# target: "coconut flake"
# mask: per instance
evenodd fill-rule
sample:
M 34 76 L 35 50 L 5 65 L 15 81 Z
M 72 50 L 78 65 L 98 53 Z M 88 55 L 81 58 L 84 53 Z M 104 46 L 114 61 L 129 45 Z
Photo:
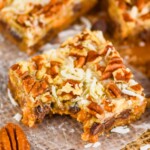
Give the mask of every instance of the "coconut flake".
M 12 105 L 17 106 L 18 106 L 18 105 L 12 96 L 10 90 L 8 88 L 8 92 L 6 93 L 8 93 L 8 97 L 10 101 L 12 104 Z
M 96 148 L 100 146 L 102 144 L 99 142 L 95 142 L 97 143 L 94 143 L 92 147 Z
M 136 96 L 137 97 L 142 101 L 144 100 L 144 97 L 139 94 L 136 93 L 132 91 L 125 89 L 124 90 L 123 88 L 122 93 L 132 96 Z
M 16 121 L 20 122 L 20 121 L 22 117 L 22 115 L 18 113 L 13 117 Z
M 136 19 L 138 15 L 138 8 L 135 6 L 133 6 L 131 10 L 130 14 L 133 19 Z
M 89 143 L 85 145 L 84 144 L 84 148 L 90 148 L 93 144 L 94 143 Z
M 146 145 L 140 147 L 140 150 L 149 150 L 150 148 L 150 144 L 146 144 Z
M 105 43 L 106 41 L 103 35 L 102 31 L 97 31 L 96 34 L 97 38 L 99 39 L 101 43 Z
M 83 24 L 85 25 L 86 29 L 91 29 L 92 27 L 91 23 L 87 18 L 83 17 L 80 18 L 80 19 Z
M 125 134 L 129 132 L 131 130 L 126 126 L 119 126 L 117 127 L 112 129 L 111 132 L 120 133 L 121 134 Z

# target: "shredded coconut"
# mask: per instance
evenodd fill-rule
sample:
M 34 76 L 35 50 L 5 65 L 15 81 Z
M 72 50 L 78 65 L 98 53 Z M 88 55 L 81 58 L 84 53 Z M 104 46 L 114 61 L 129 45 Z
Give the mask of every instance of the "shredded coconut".
M 94 143 L 92 147 L 96 148 L 100 146 L 102 144 L 99 142 L 95 142 L 97 143 Z
M 20 122 L 20 121 L 22 117 L 22 115 L 18 113 L 13 117 L 16 121 Z
M 18 106 L 18 105 L 12 96 L 9 89 L 8 88 L 8 93 L 7 91 L 9 99 L 12 104 L 12 105 L 17 106 Z
M 129 132 L 131 130 L 126 126 L 119 126 L 117 127 L 112 129 L 111 132 L 120 133 L 121 134 L 125 134 Z
M 149 150 L 150 148 L 150 144 L 146 144 L 148 145 L 141 146 L 140 149 L 141 150 Z
M 84 148 L 90 148 L 93 144 L 94 143 L 89 143 L 85 145 L 84 144 Z
M 91 29 L 92 27 L 91 23 L 87 18 L 83 17 L 80 18 L 80 19 L 83 24 L 85 25 L 86 29 Z
M 139 94 L 136 93 L 132 91 L 125 89 L 124 90 L 123 88 L 122 93 L 132 96 L 136 96 L 137 97 L 142 101 L 144 100 L 144 97 Z

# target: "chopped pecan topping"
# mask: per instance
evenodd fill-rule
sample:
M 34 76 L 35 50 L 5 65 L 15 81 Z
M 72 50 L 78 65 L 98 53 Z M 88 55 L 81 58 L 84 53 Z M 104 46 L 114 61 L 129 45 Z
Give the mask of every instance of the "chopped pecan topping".
M 112 82 L 111 84 L 110 82 L 107 86 L 107 93 L 112 97 L 117 98 L 121 97 L 121 93 L 120 89 L 116 86 L 116 84 Z
M 32 77 L 28 75 L 28 77 L 27 75 L 24 79 L 23 77 L 23 81 L 22 81 L 25 89 L 27 92 L 28 94 L 30 92 L 32 88 L 35 83 L 35 79 Z
M 18 22 L 22 25 L 24 25 L 25 21 L 28 20 L 28 16 L 23 14 L 24 15 L 19 15 L 17 19 Z
M 110 117 L 112 118 L 108 118 L 104 123 L 105 129 L 106 130 L 110 129 L 113 125 L 115 121 L 115 118 L 114 117 Z
M 130 16 L 130 14 L 126 12 L 125 12 L 124 14 L 123 12 L 123 17 L 125 21 L 130 22 L 135 20 Z
M 96 103 L 95 102 L 91 102 L 88 106 L 88 108 L 100 114 L 104 113 L 103 112 L 103 109 Z
M 142 11 L 143 6 L 144 8 L 145 0 L 136 0 L 136 5 L 140 11 L 141 9 Z
M 139 17 L 144 20 L 150 19 L 150 13 L 148 11 L 148 13 L 141 16 Z
M 82 47 L 84 46 L 81 45 L 77 45 L 79 46 L 73 46 L 77 48 L 74 48 L 70 49 L 70 51 L 69 55 L 71 56 L 78 57 L 82 57 L 82 56 L 86 57 L 87 55 L 87 50 Z
M 125 110 L 118 115 L 117 118 L 118 119 L 126 119 L 130 116 L 131 112 L 131 110 L 129 109 L 127 109 Z
M 136 91 L 141 91 L 143 89 L 141 85 L 139 84 L 134 85 L 129 87 Z
M 99 70 L 103 73 L 105 69 L 105 67 L 100 65 L 101 64 L 96 64 L 96 68 L 98 72 Z
M 14 64 L 12 67 L 11 65 L 11 69 L 14 71 L 18 69 L 20 69 L 20 65 L 18 64 Z
M 37 68 L 37 70 L 39 70 L 43 67 L 43 63 L 44 59 L 43 56 L 38 55 L 38 56 L 33 57 L 32 59 L 33 63 L 34 61 Z
M 119 58 L 121 57 L 117 55 L 119 54 L 114 54 L 114 56 L 112 56 L 108 62 L 108 64 L 105 70 L 102 75 L 101 80 L 107 79 L 107 78 L 111 77 L 113 72 L 118 69 L 120 68 L 124 68 L 125 67 L 121 58 Z
M 2 9 L 5 5 L 6 1 L 5 0 L 1 0 L 0 3 L 0 9 Z
M 98 53 L 100 54 L 98 55 L 105 55 L 109 49 L 113 49 L 113 46 L 112 45 L 108 45 Z
M 75 80 L 68 79 L 67 81 L 66 79 L 65 85 L 67 82 L 73 85 L 73 87 L 77 84 L 81 83 L 80 82 Z
M 113 72 L 113 76 L 116 82 L 117 81 L 124 81 L 128 82 L 131 78 L 132 77 L 132 73 L 128 70 L 124 68 L 121 68 L 117 69 L 117 70 Z
M 88 52 L 87 58 L 87 62 L 92 62 L 97 59 L 100 55 L 96 52 L 91 50 L 91 51 Z
M 79 57 L 75 62 L 75 67 L 79 68 L 83 67 L 84 63 L 85 65 L 86 59 L 85 57 Z
M 35 82 L 35 83 L 32 87 L 31 91 L 30 92 L 33 96 L 34 97 L 35 97 L 43 93 L 48 87 L 48 85 L 46 81 L 42 81 L 40 82 Z
M 90 133 L 93 135 L 95 135 L 99 133 L 103 132 L 104 128 L 104 125 L 99 123 L 94 122 L 90 129 Z
M 3 150 L 30 150 L 30 145 L 26 137 L 26 136 L 20 127 L 14 124 L 10 123 L 7 124 L 7 125 L 3 127 L 0 131 L 0 149 Z
M 104 100 L 103 105 L 104 103 L 104 109 L 109 112 L 112 112 L 115 106 L 115 105 L 111 103 L 112 102 L 108 100 Z
M 124 0 L 118 0 L 118 5 L 121 10 L 126 10 L 126 4 Z
M 52 76 L 56 76 L 59 72 L 59 67 L 55 65 L 50 68 L 50 73 Z

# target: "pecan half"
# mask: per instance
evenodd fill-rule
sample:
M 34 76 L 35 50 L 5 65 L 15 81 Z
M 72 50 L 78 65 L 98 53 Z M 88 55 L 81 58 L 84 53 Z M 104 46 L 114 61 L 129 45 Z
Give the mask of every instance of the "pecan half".
M 118 57 L 118 53 L 114 53 L 113 55 L 115 56 L 112 56 L 108 62 L 107 67 L 106 66 L 105 70 L 102 75 L 101 80 L 107 79 L 112 76 L 112 73 L 116 70 L 120 68 L 125 68 L 125 67 L 121 58 L 120 57 L 119 55 Z
M 90 133 L 93 135 L 95 135 L 99 133 L 103 132 L 104 128 L 104 125 L 99 123 L 94 122 L 90 129 Z
M 103 109 L 96 103 L 95 102 L 91 102 L 88 106 L 88 108 L 100 114 L 104 113 L 103 112 Z
M 112 97 L 117 98 L 121 97 L 121 93 L 120 89 L 116 86 L 116 84 L 112 82 L 111 84 L 110 82 L 107 86 L 107 91 L 106 91 L 108 95 L 110 95 Z
M 0 149 L 3 150 L 30 150 L 30 145 L 24 133 L 20 127 L 14 124 L 10 123 L 7 124 L 7 125 L 3 127 L 0 131 Z

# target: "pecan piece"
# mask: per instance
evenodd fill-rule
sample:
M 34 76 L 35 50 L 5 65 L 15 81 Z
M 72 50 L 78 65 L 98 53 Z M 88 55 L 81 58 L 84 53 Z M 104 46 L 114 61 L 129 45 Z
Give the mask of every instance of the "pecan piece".
M 88 52 L 87 58 L 87 62 L 92 62 L 97 59 L 100 55 L 96 52 L 91 50 L 91 51 Z
M 109 112 L 112 112 L 115 106 L 116 105 L 112 104 L 109 100 L 104 100 L 103 104 L 104 102 L 104 109 Z
M 0 149 L 9 150 L 30 150 L 30 145 L 24 133 L 20 127 L 14 124 L 10 123 L 7 124 L 7 125 L 3 127 L 0 131 Z
M 75 67 L 80 68 L 85 64 L 86 58 L 82 56 L 83 57 L 79 57 L 75 62 Z
M 131 78 L 132 77 L 132 73 L 128 70 L 124 68 L 121 68 L 117 69 L 117 70 L 113 72 L 113 76 L 115 81 L 124 81 L 128 82 Z
M 91 102 L 88 106 L 88 108 L 100 114 L 104 113 L 103 112 L 103 109 L 96 103 L 95 102 Z
M 113 125 L 115 121 L 115 118 L 114 117 L 110 117 L 112 118 L 108 118 L 104 123 L 105 129 L 106 130 L 110 129 Z
M 52 76 L 56 76 L 59 72 L 59 67 L 55 65 L 50 68 L 50 73 Z
M 11 66 L 11 69 L 14 71 L 18 69 L 20 69 L 20 65 L 19 64 L 15 64 Z
M 43 93 L 48 87 L 48 85 L 46 81 L 42 81 L 40 82 L 35 82 L 35 83 L 32 87 L 31 91 L 30 92 L 33 96 L 34 97 L 35 97 Z
M 22 82 L 26 91 L 28 92 L 26 93 L 29 93 L 35 83 L 35 79 L 32 77 L 28 75 L 28 76 L 25 77 Z
M 136 0 L 136 5 L 140 11 L 141 9 L 142 11 L 143 6 L 144 8 L 145 0 Z
M 116 84 L 112 82 L 113 83 L 109 83 L 107 86 L 107 91 L 106 91 L 110 96 L 119 98 L 120 96 L 121 98 L 121 93 L 120 89 L 116 86 Z
M 130 116 L 131 112 L 131 110 L 129 109 L 127 109 L 123 111 L 117 116 L 117 119 L 126 119 Z
M 94 122 L 90 129 L 90 133 L 93 135 L 95 135 L 99 133 L 103 132 L 104 128 L 104 125 L 99 123 Z
M 129 87 L 136 91 L 141 91 L 143 89 L 141 85 L 139 84 L 134 85 Z

